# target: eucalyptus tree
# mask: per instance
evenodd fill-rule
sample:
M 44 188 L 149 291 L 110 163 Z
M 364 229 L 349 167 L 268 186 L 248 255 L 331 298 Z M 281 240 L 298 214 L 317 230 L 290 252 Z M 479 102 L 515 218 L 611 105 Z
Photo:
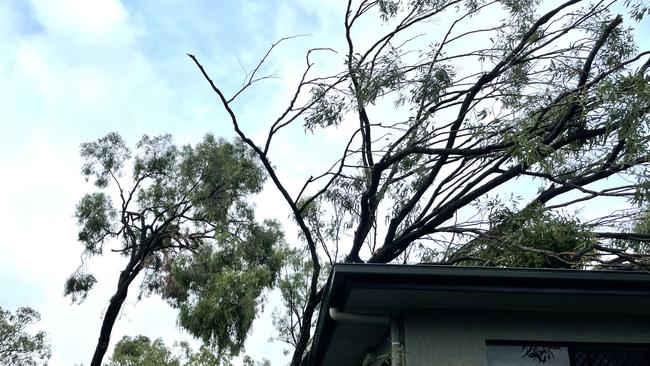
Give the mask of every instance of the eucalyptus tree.
M 40 320 L 40 314 L 32 308 L 26 307 L 20 307 L 13 314 L 9 311 L 5 310 L 0 307 L 0 364 L 8 366 L 26 366 L 47 365 L 47 362 L 51 355 L 50 347 L 47 341 L 47 334 L 43 331 L 31 332 L 28 328 Z
M 111 359 L 107 366 L 232 366 L 231 360 L 215 354 L 206 346 L 201 346 L 198 350 L 194 350 L 187 342 L 177 342 L 170 348 L 159 338 L 152 341 L 149 337 L 139 335 L 134 337 L 126 336 L 116 343 Z M 244 356 L 242 359 L 244 366 L 271 365 L 267 360 L 259 361 L 255 361 L 249 356 Z
M 84 195 L 77 206 L 76 212 L 79 228 L 79 240 L 84 246 L 83 258 L 117 252 L 126 258 L 126 263 L 120 272 L 115 293 L 111 298 L 106 310 L 91 365 L 99 366 L 109 344 L 111 331 L 132 283 L 142 273 L 140 295 L 159 294 L 179 311 L 179 325 L 222 355 L 238 353 L 255 316 L 263 291 L 274 283 L 284 256 L 283 236 L 278 224 L 272 221 L 257 222 L 247 197 L 261 190 L 265 175 L 249 149 L 243 143 L 231 143 L 208 135 L 196 146 L 175 147 L 169 135 L 155 137 L 143 136 L 132 153 L 118 133 L 111 133 L 97 140 L 81 145 L 81 155 L 85 162 L 82 171 L 87 180 L 92 180 L 98 191 Z M 65 283 L 65 293 L 75 301 L 83 301 L 97 280 L 83 263 Z M 113 242 L 118 244 L 106 250 Z
M 315 60 L 322 47 L 308 52 L 303 73 L 285 108 L 276 116 L 267 116 L 268 135 L 255 141 L 247 131 L 251 126 L 237 112 L 236 98 L 267 77 L 261 74 L 276 43 L 247 76 L 242 90 L 226 90 L 210 77 L 209 71 L 195 55 L 189 55 L 230 117 L 234 131 L 253 149 L 290 209 L 304 241 L 310 273 L 295 322 L 290 324 L 295 339 L 292 366 L 305 362 L 312 324 L 323 290 L 320 280 L 322 263 L 347 262 L 371 262 L 375 263 L 424 261 L 443 264 L 516 265 L 584 268 L 605 267 L 649 269 L 648 230 L 646 210 L 649 194 L 650 87 L 649 81 L 650 51 L 638 49 L 630 26 L 648 14 L 649 6 L 640 0 L 542 2 L 521 0 L 348 0 L 342 9 L 343 46 L 330 57 L 342 57 L 344 68 L 329 74 L 319 70 Z M 308 177 L 300 190 L 291 193 L 272 163 L 272 142 L 290 126 L 300 124 L 314 135 L 326 130 L 352 131 L 340 154 L 332 157 L 332 169 Z
M 108 366 L 180 366 L 180 360 L 164 343 L 161 338 L 151 341 L 148 337 L 140 335 L 135 337 L 125 336 L 116 343 L 115 347 Z

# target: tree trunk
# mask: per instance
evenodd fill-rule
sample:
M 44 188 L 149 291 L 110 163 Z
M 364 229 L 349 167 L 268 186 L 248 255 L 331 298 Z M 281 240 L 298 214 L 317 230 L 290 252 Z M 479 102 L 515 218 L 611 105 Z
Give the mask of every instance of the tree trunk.
M 112 296 L 104 317 L 98 341 L 90 366 L 100 366 L 103 358 L 109 346 L 111 332 L 118 315 L 120 311 L 121 307 L 127 296 L 129 285 L 139 272 L 140 268 L 136 268 L 131 271 L 126 270 L 120 274 L 117 292 Z

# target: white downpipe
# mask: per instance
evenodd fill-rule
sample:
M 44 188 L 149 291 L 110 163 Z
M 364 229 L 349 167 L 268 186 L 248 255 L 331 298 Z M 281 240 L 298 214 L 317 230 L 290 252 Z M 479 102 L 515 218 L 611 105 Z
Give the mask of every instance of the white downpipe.
M 332 319 L 336 321 L 356 322 L 378 324 L 386 324 L 390 325 L 391 349 L 391 366 L 402 366 L 401 343 L 399 327 L 399 321 L 393 317 L 382 315 L 376 315 L 352 313 L 340 312 L 337 308 L 331 307 L 329 309 L 329 314 Z
M 352 313 L 341 312 L 336 308 L 331 307 L 329 310 L 330 317 L 334 320 L 338 321 L 359 322 L 363 323 L 386 324 L 390 324 L 390 317 L 386 316 Z

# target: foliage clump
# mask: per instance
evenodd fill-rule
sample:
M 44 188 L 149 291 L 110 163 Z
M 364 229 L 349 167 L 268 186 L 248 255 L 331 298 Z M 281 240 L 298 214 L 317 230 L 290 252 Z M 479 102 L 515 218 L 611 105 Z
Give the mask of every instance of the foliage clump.
M 249 197 L 260 192 L 265 178 L 263 171 L 249 148 L 241 142 L 230 142 L 208 135 L 197 145 L 176 146 L 170 135 L 143 136 L 132 151 L 118 133 L 111 133 L 95 141 L 82 144 L 81 154 L 85 161 L 81 173 L 100 190 L 84 195 L 77 206 L 75 215 L 79 226 L 79 241 L 84 245 L 84 257 L 105 255 L 107 247 L 129 259 L 119 275 L 117 290 L 109 304 L 92 365 L 99 365 L 107 347 L 111 329 L 132 282 L 141 274 L 142 280 L 139 296 L 159 294 L 179 310 L 179 324 L 222 355 L 239 353 L 246 335 L 261 306 L 262 296 L 275 282 L 284 259 L 285 245 L 280 225 L 273 221 L 257 222 Z M 96 281 L 85 263 L 65 283 L 64 293 L 78 303 L 84 300 Z
M 457 251 L 450 259 L 455 260 L 461 257 L 466 257 L 466 264 L 514 267 L 545 268 L 583 268 L 588 261 L 589 256 L 597 243 L 596 237 L 591 233 L 589 226 L 582 224 L 574 216 L 546 211 L 540 205 L 534 205 L 521 210 L 514 210 L 507 208 L 496 209 L 489 218 L 490 228 L 485 234 L 472 241 L 461 250 Z M 580 257 L 577 262 L 574 257 Z
M 32 325 L 40 321 L 40 314 L 32 308 L 26 307 L 20 307 L 13 313 L 0 307 L 0 364 L 7 366 L 28 366 L 47 365 L 47 362 L 51 355 L 50 347 L 47 341 L 47 334 L 43 331 L 39 331 L 33 334 L 27 329 Z

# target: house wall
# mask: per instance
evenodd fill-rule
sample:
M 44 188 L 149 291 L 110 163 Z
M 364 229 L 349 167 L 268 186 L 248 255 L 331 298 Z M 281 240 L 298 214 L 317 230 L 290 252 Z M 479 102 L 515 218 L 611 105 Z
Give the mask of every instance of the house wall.
M 462 365 L 487 366 L 486 349 L 486 340 L 577 342 L 646 343 L 650 343 L 650 318 L 645 314 L 598 314 L 566 313 L 478 310 L 441 310 L 432 309 L 424 311 L 420 310 L 407 312 L 402 316 L 403 322 L 405 366 L 457 366 Z

